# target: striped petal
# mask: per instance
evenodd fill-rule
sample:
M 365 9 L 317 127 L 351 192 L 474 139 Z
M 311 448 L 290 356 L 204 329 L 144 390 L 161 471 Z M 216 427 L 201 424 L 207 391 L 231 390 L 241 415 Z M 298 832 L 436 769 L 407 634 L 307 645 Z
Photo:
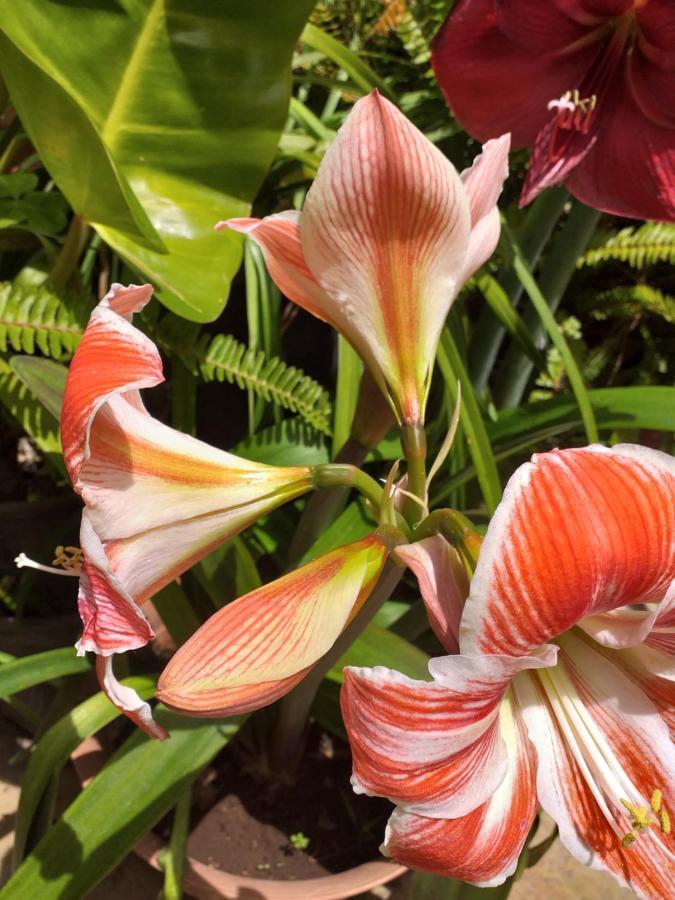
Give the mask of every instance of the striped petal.
M 80 606 L 85 627 L 79 649 L 107 654 L 140 647 L 153 635 L 138 605 L 216 546 L 251 523 L 261 514 L 311 487 L 308 468 L 283 469 L 255 464 L 223 452 L 165 426 L 147 414 L 137 390 L 163 381 L 161 362 L 155 345 L 131 324 L 131 316 L 145 305 L 152 291 L 150 286 L 124 288 L 116 284 L 95 310 L 70 367 L 63 403 L 62 428 L 64 455 L 76 491 L 81 494 L 85 504 L 81 539 L 86 561 L 80 587 Z
M 506 775 L 488 800 L 465 815 L 457 818 L 427 818 L 400 808 L 395 811 L 389 822 L 382 852 L 404 865 L 487 887 L 500 884 L 515 871 L 519 857 L 533 822 L 538 804 L 534 787 L 535 769 L 533 753 L 524 731 L 517 705 L 512 698 L 506 698 L 500 706 L 499 726 L 507 757 Z
M 157 696 L 167 705 L 192 715 L 226 716 L 259 708 L 280 697 L 303 678 L 311 666 L 330 649 L 337 637 L 356 614 L 374 586 L 389 551 L 387 531 L 381 530 L 361 540 L 327 554 L 283 577 L 234 601 L 212 616 L 178 651 L 166 667 L 159 681 Z
M 497 203 L 504 182 L 508 174 L 508 157 L 510 146 L 510 133 L 485 143 L 480 155 L 475 159 L 471 167 L 461 173 L 461 178 L 469 200 L 471 221 L 471 230 L 467 255 L 464 264 L 464 272 L 462 280 L 466 280 L 489 259 L 496 247 L 500 236 L 501 222 Z
M 140 607 L 146 599 L 218 545 L 269 510 L 311 488 L 311 469 L 301 467 L 284 469 L 255 464 L 223 452 L 163 425 L 146 412 L 138 390 L 159 384 L 164 378 L 157 347 L 131 323 L 132 316 L 146 304 L 152 292 L 151 286 L 114 287 L 96 308 L 70 366 L 64 397 L 61 422 L 64 456 L 73 484 L 85 503 L 81 529 L 81 544 L 84 555 L 78 602 L 84 626 L 78 652 L 93 651 L 105 656 L 143 646 L 152 638 L 152 631 Z M 110 665 L 100 681 L 114 703 L 142 725 L 149 719 L 140 700 L 129 701 L 128 691 L 116 687 Z M 158 737 L 155 725 L 145 728 Z
M 431 682 L 416 681 L 382 667 L 367 669 L 347 668 L 341 694 L 341 705 L 353 755 L 353 784 L 356 792 L 384 796 L 412 812 L 435 818 L 463 816 L 490 797 L 504 778 L 507 766 L 507 755 L 499 721 L 500 705 L 513 675 L 525 669 L 551 665 L 555 660 L 555 651 L 551 648 L 535 658 L 449 656 L 430 661 Z
M 563 844 L 578 859 L 592 868 L 607 870 L 639 896 L 665 899 L 672 896 L 672 881 L 675 870 L 675 838 L 660 811 L 675 811 L 675 751 L 665 722 L 645 693 L 601 653 L 582 638 L 569 634 L 562 640 L 558 666 L 541 674 L 520 676 L 514 681 L 531 741 L 536 746 L 538 760 L 537 791 L 543 807 L 557 822 Z
M 675 523 L 672 513 L 675 496 L 675 460 L 663 453 L 631 445 L 619 445 L 609 450 L 600 446 L 538 454 L 513 475 L 487 532 L 460 625 L 460 645 L 463 652 L 522 654 L 565 631 L 581 620 L 630 604 L 663 602 L 675 575 Z
M 469 588 L 466 572 L 458 553 L 442 536 L 436 535 L 414 543 L 396 548 L 395 556 L 408 566 L 416 576 L 432 627 L 444 648 L 451 654 L 458 652 L 459 647 L 458 638 L 461 613 Z
M 375 92 L 357 102 L 325 157 L 307 198 L 300 222 L 301 240 L 307 265 L 348 322 L 344 334 L 356 347 L 365 334 L 378 367 L 373 375 L 390 397 L 402 422 L 421 422 L 435 344 L 450 306 L 462 283 L 462 270 L 469 240 L 470 218 L 466 194 L 454 166 L 391 104 Z
M 333 328 L 347 338 L 364 361 L 382 391 L 388 394 L 370 332 L 362 332 L 354 327 L 351 308 L 345 304 L 337 302 L 324 290 L 308 267 L 300 237 L 300 213 L 296 211 L 287 211 L 261 219 L 233 219 L 217 224 L 217 230 L 226 227 L 245 234 L 255 241 L 262 250 L 269 273 L 281 291 L 287 298 L 318 318 L 329 323 Z

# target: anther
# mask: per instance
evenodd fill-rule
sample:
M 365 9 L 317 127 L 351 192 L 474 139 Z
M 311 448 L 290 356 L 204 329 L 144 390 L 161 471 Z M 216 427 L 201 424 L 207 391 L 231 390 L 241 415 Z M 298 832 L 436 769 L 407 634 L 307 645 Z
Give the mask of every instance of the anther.
M 669 835 L 671 832 L 671 824 L 669 815 L 665 808 L 661 808 L 659 812 L 659 820 L 660 830 L 665 834 Z
M 661 810 L 662 800 L 663 795 L 661 789 L 654 789 L 651 799 L 651 808 L 654 813 L 658 814 Z
M 622 838 L 621 843 L 624 848 L 628 848 L 636 841 L 637 837 L 633 832 L 629 832 Z

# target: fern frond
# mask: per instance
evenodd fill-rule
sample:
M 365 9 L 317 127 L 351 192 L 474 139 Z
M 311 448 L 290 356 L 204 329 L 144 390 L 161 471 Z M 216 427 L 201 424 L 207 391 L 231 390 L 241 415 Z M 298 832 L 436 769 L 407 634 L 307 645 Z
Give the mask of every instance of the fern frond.
M 631 226 L 623 229 L 609 238 L 602 246 L 588 250 L 577 262 L 577 267 L 596 266 L 604 262 L 615 261 L 625 262 L 634 268 L 641 269 L 659 262 L 668 262 L 675 263 L 675 223 L 657 223 L 649 222 L 639 227 Z
M 619 286 L 595 295 L 590 302 L 589 306 L 594 312 L 599 313 L 603 316 L 633 316 L 643 313 L 647 313 L 659 316 L 669 323 L 675 323 L 675 297 L 663 293 L 657 289 L 645 284 L 626 286 Z
M 250 389 L 261 397 L 297 414 L 320 431 L 329 434 L 332 413 L 329 395 L 322 386 L 294 366 L 289 366 L 277 357 L 267 358 L 264 352 L 251 350 L 230 335 L 210 335 L 193 330 L 191 334 L 186 331 L 186 322 L 170 316 L 164 316 L 154 337 L 161 348 L 180 358 L 187 368 L 207 381 L 227 381 L 245 389 Z
M 65 473 L 61 459 L 61 451 L 58 420 L 50 413 L 26 386 L 12 369 L 8 360 L 0 356 L 0 405 L 23 429 L 35 442 L 41 451 L 55 467 Z
M 38 350 L 44 355 L 56 359 L 71 355 L 79 342 L 93 303 L 89 297 L 75 295 L 61 296 L 45 286 L 25 287 L 9 282 L 0 282 L 0 351 L 6 352 L 11 350 L 32 355 Z

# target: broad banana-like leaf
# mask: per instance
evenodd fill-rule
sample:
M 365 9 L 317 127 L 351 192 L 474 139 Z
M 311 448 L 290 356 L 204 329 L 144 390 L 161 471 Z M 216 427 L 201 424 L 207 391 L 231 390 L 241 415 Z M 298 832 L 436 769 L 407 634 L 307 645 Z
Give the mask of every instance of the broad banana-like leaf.
M 196 321 L 212 321 L 221 311 L 242 255 L 239 235 L 212 232 L 215 221 L 245 215 L 272 158 L 286 116 L 291 84 L 290 56 L 313 3 L 309 0 L 247 0 L 98 0 L 58 2 L 0 0 L 0 68 L 24 125 L 48 169 L 76 212 L 92 223 L 104 239 L 157 287 L 160 299 L 174 312 Z

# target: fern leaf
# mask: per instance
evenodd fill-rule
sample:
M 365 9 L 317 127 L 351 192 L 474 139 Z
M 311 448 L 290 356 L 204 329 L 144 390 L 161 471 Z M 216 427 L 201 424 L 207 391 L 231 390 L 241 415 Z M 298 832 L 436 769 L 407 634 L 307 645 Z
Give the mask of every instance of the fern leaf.
M 27 387 L 22 380 L 13 370 L 8 360 L 0 357 L 0 404 L 34 441 L 50 464 L 61 474 L 65 474 L 61 454 L 58 420 L 49 412 Z
M 1 282 L 0 287 L 0 351 L 6 352 L 11 350 L 32 355 L 39 351 L 44 355 L 56 359 L 72 355 L 81 337 L 92 303 L 90 298 L 75 295 L 61 296 L 45 286 L 20 286 L 10 282 Z
M 602 246 L 588 250 L 577 262 L 577 267 L 593 266 L 612 261 L 627 262 L 632 268 L 641 269 L 659 262 L 675 263 L 675 223 L 657 223 L 649 222 L 639 227 L 631 226 L 623 229 L 606 240 Z
M 647 313 L 659 316 L 669 323 L 675 323 L 675 297 L 663 293 L 657 289 L 645 284 L 626 286 L 619 286 L 597 294 L 592 300 L 590 306 L 592 310 L 604 316 L 633 316 L 643 313 Z
M 185 321 L 166 315 L 160 323 L 155 338 L 163 350 L 179 357 L 189 370 L 208 381 L 228 381 L 243 389 L 250 389 L 256 394 L 296 414 L 322 432 L 329 435 L 332 413 L 329 395 L 322 386 L 294 366 L 289 366 L 277 357 L 267 358 L 264 352 L 250 349 L 231 336 L 222 334 L 212 337 L 197 330 L 187 331 Z

